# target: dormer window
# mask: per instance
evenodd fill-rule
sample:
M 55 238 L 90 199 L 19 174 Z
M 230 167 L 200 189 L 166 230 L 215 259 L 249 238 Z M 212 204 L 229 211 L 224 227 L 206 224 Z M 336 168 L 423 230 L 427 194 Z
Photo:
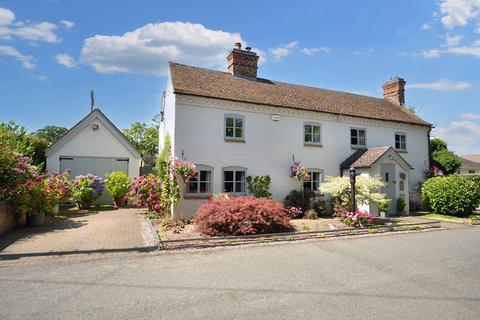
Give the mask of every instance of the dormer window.
M 244 131 L 245 127 L 244 116 L 236 114 L 229 114 L 225 115 L 224 122 L 225 123 L 224 128 L 224 139 L 227 141 L 245 141 Z

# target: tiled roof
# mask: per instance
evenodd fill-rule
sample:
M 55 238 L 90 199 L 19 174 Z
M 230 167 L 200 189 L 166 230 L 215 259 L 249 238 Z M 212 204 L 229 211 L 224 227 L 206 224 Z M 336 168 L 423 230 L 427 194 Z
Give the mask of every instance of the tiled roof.
M 169 64 L 174 93 L 185 94 L 236 101 L 274 106 L 322 112 L 327 113 L 407 123 L 428 126 L 429 124 L 405 108 L 396 105 L 384 99 L 371 97 L 349 93 L 280 82 L 259 78 L 254 80 L 235 77 L 227 72 L 216 71 L 174 63 Z
M 480 167 L 480 154 L 476 154 L 478 155 L 466 155 L 460 156 L 460 159 L 462 163 L 462 166 L 467 167 Z
M 387 146 L 385 147 L 381 147 L 364 149 L 360 149 L 355 152 L 348 158 L 340 164 L 340 169 L 347 169 L 351 167 L 360 168 L 367 168 L 371 167 L 374 163 L 390 149 L 394 148 Z

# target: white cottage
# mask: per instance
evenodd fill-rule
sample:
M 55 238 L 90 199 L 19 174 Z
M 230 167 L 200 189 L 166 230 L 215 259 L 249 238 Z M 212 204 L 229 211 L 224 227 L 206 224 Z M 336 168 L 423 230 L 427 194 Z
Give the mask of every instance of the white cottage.
M 166 134 L 171 136 L 173 151 L 176 157 L 186 159 L 196 164 L 199 170 L 197 179 L 182 187 L 182 197 L 176 209 L 177 215 L 190 218 L 211 193 L 225 192 L 239 195 L 247 193 L 246 176 L 269 175 L 272 181 L 270 188 L 274 198 L 281 200 L 293 189 L 302 189 L 300 183 L 289 177 L 293 157 L 311 170 L 311 180 L 302 187 L 316 191 L 326 176 L 339 176 L 349 167 L 353 166 L 366 175 L 381 175 L 388 185 L 385 190 L 395 203 L 399 197 L 403 197 L 408 207 L 409 201 L 418 195 L 418 183 L 424 180 L 424 172 L 429 169 L 429 134 L 432 126 L 404 107 L 404 80 L 397 77 L 384 84 L 384 99 L 281 82 L 257 77 L 258 55 L 238 43 L 228 56 L 228 72 L 216 71 L 174 63 L 169 63 L 169 79 L 162 112 L 163 117 L 160 127 L 160 146 Z M 370 208 L 372 214 L 378 214 L 377 208 Z M 396 211 L 394 204 L 390 211 Z
M 138 176 L 141 164 L 141 154 L 128 140 L 116 126 L 98 108 L 94 110 L 72 127 L 66 134 L 53 144 L 46 151 L 46 167 L 48 172 L 56 173 L 63 172 L 68 169 L 71 173 L 72 178 L 79 175 L 93 174 L 104 178 L 106 172 L 117 171 L 122 171 L 133 177 Z M 104 194 L 97 202 L 99 204 L 114 203 L 106 191 Z

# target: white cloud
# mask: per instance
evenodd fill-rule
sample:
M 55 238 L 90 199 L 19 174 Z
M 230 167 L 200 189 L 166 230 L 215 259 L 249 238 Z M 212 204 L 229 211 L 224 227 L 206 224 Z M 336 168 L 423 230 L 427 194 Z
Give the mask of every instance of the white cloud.
M 55 56 L 56 62 L 68 68 L 72 68 L 77 66 L 77 63 L 75 59 L 71 56 L 67 54 L 59 54 Z
M 478 40 L 469 45 L 463 46 L 455 46 L 449 47 L 445 49 L 433 49 L 427 50 L 422 52 L 422 55 L 427 58 L 433 58 L 438 57 L 443 54 L 449 54 L 468 55 L 476 57 L 480 57 L 480 40 Z
M 463 36 L 462 35 L 452 36 L 450 34 L 446 33 L 445 36 L 445 45 L 449 47 L 454 46 L 455 46 L 459 45 L 461 40 L 462 40 Z
M 472 87 L 473 86 L 469 83 L 465 82 L 461 82 L 455 83 L 449 80 L 443 79 L 436 82 L 430 83 L 418 83 L 410 84 L 406 86 L 409 89 L 424 89 L 428 90 L 447 91 L 460 91 L 468 89 Z
M 213 67 L 221 66 L 225 69 L 227 51 L 233 48 L 235 42 L 242 42 L 241 34 L 208 29 L 202 25 L 188 22 L 165 22 L 161 23 L 149 24 L 120 36 L 98 35 L 85 39 L 81 53 L 80 62 L 92 66 L 96 71 L 104 73 L 139 73 L 159 75 L 164 75 L 167 70 L 167 61 L 174 61 L 189 64 Z
M 466 26 L 470 20 L 480 17 L 480 0 L 443 0 L 440 6 L 440 10 L 442 15 L 441 21 L 445 28 L 450 29 L 459 26 Z
M 465 154 L 480 153 L 480 124 L 472 121 L 453 121 L 446 127 L 439 127 L 433 130 L 433 135 L 438 137 L 446 141 L 451 149 L 460 154 Z
M 480 119 L 480 115 L 479 114 L 469 113 L 465 113 L 461 114 L 461 116 L 462 119 L 471 120 L 475 120 Z
M 15 16 L 13 12 L 11 10 L 4 8 L 0 7 L 0 26 L 4 26 L 9 25 L 15 20 Z
M 298 47 L 298 43 L 296 40 L 285 45 L 282 45 L 276 48 L 273 48 L 269 49 L 270 52 L 274 58 L 274 60 L 279 61 L 283 59 L 285 57 L 289 55 Z
M 318 48 L 304 48 L 300 50 L 303 53 L 312 56 L 316 54 L 317 53 L 331 53 L 332 49 L 333 48 L 327 47 L 320 47 Z
M 364 55 L 372 53 L 375 50 L 372 48 L 368 48 L 370 49 L 363 50 L 359 49 L 355 49 L 352 53 L 355 55 Z
M 75 25 L 74 22 L 67 20 L 61 20 L 60 23 L 61 24 L 63 25 L 65 29 L 69 30 L 70 29 Z
M 425 23 L 421 26 L 422 30 L 426 30 L 431 29 L 431 25 L 429 24 Z
M 13 47 L 0 45 L 0 55 L 8 56 L 13 58 L 20 62 L 21 63 L 23 68 L 26 69 L 30 70 L 34 69 L 35 65 L 33 61 L 33 57 L 29 55 L 25 55 L 20 53 L 18 50 Z

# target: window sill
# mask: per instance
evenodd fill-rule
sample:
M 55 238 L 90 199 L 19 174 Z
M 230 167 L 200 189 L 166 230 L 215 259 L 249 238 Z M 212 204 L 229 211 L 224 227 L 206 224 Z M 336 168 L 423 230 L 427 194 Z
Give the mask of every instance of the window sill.
M 227 142 L 241 143 L 245 143 L 246 142 L 245 139 L 241 139 L 229 138 L 224 138 L 224 141 Z
M 351 145 L 351 149 L 367 149 L 367 146 L 357 145 Z
M 304 146 L 311 147 L 322 147 L 324 146 L 320 143 L 314 143 L 304 142 Z
M 394 150 L 398 153 L 409 153 L 407 152 L 409 151 L 400 149 L 396 149 Z
M 199 199 L 206 200 L 210 198 L 211 194 L 184 194 L 183 197 L 185 199 Z

